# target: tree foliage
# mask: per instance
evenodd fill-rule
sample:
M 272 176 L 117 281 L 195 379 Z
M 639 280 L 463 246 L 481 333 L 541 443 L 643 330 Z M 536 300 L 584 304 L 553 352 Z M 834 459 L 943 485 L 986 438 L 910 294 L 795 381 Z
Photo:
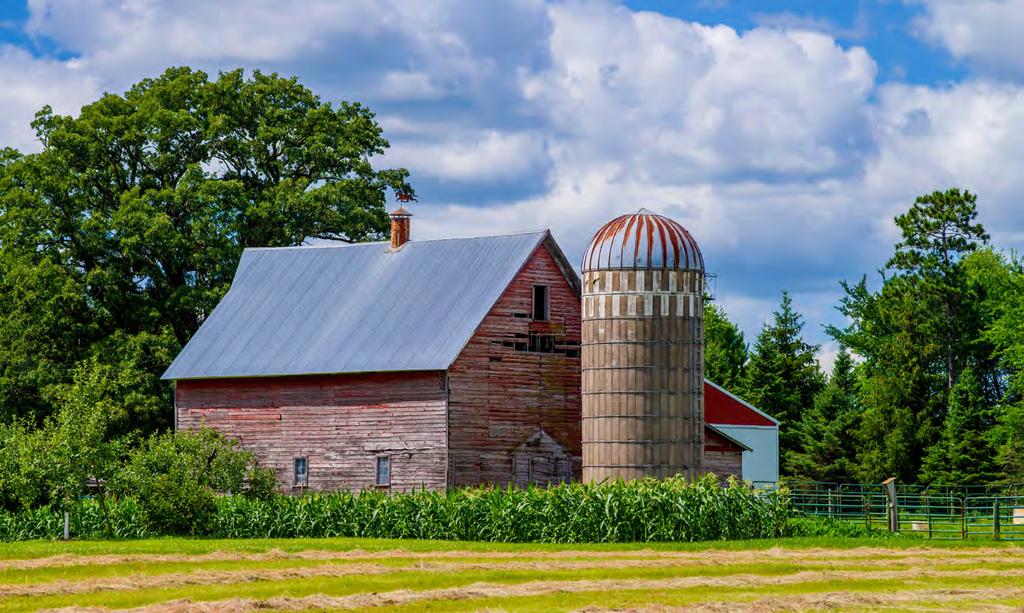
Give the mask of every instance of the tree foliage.
M 737 325 L 728 319 L 728 315 L 722 307 L 706 301 L 704 306 L 705 358 L 704 368 L 706 378 L 737 393 L 741 393 L 745 375 L 748 352 L 744 336 Z
M 939 444 L 950 409 L 950 394 L 964 368 L 970 369 L 986 406 L 991 407 L 1002 397 L 1004 376 L 984 331 L 991 322 L 991 293 L 980 275 L 971 275 L 969 263 L 989 239 L 983 227 L 976 223 L 976 196 L 956 188 L 919 197 L 908 212 L 895 218 L 902 235 L 882 275 L 880 290 L 870 291 L 865 277 L 855 284 L 843 282 L 845 294 L 837 308 L 851 322 L 845 329 L 829 328 L 835 338 L 865 360 L 861 368 L 860 402 L 864 410 L 857 428 L 858 452 L 855 474 L 861 481 L 878 481 L 892 475 L 910 483 L 916 480 L 931 446 Z M 928 475 L 938 475 L 934 458 Z M 945 457 L 936 449 L 932 458 Z
M 744 391 L 748 400 L 780 421 L 780 448 L 782 471 L 787 474 L 793 473 L 793 454 L 800 450 L 800 423 L 803 412 L 813 406 L 815 396 L 824 384 L 816 358 L 817 346 L 806 343 L 802 337 L 803 317 L 794 310 L 791 297 L 788 292 L 784 292 L 778 308 L 774 312 L 771 320 L 762 329 L 755 344 L 747 369 Z
M 372 112 L 358 103 L 327 104 L 295 80 L 258 72 L 246 76 L 240 69 L 211 78 L 190 68 L 173 68 L 156 78 L 142 80 L 122 95 L 107 94 L 71 118 L 44 108 L 33 123 L 43 151 L 26 155 L 7 149 L 0 156 L 0 423 L 24 416 L 39 423 L 53 411 L 52 387 L 70 382 L 77 363 L 92 359 L 117 367 L 127 364 L 140 372 L 132 393 L 149 397 L 132 403 L 162 407 L 136 414 L 133 425 L 146 432 L 169 425 L 169 387 L 156 379 L 226 291 L 244 247 L 298 245 L 306 236 L 358 241 L 380 237 L 388 225 L 384 201 L 388 189 L 411 193 L 405 169 L 376 169 L 370 161 L 389 147 Z
M 860 417 L 859 390 L 854 361 L 849 352 L 841 346 L 826 386 L 815 397 L 813 407 L 803 413 L 799 426 L 800 450 L 794 453 L 790 468 L 795 475 L 814 481 L 837 482 L 850 482 L 854 480 L 857 446 L 854 434 Z
M 970 367 L 961 373 L 950 395 L 949 413 L 944 422 L 939 440 L 928 449 L 923 460 L 920 475 L 920 482 L 938 485 L 982 485 L 996 483 L 999 473 L 993 441 L 996 412 L 983 392 L 979 381 Z

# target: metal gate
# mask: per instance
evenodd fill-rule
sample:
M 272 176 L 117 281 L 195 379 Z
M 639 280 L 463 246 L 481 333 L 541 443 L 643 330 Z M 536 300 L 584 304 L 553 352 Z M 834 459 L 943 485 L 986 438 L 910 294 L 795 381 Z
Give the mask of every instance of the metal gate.
M 907 484 L 895 486 L 894 525 L 899 532 L 931 539 L 959 539 L 982 538 L 1024 541 L 1024 488 L 1017 486 L 998 488 L 963 486 L 936 488 Z M 889 529 L 890 501 L 884 486 L 877 484 L 841 484 L 814 482 L 787 482 L 794 508 L 802 514 L 828 517 L 861 524 L 870 528 Z

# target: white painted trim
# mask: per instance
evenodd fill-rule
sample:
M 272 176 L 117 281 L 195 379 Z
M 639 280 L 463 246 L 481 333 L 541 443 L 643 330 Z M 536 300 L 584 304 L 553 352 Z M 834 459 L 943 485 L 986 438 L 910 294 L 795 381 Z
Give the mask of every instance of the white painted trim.
M 778 430 L 778 426 L 751 425 L 743 424 L 735 424 L 711 422 L 705 422 L 709 425 L 719 428 L 728 428 L 733 427 L 755 429 L 774 430 Z
M 771 421 L 778 426 L 780 421 L 764 412 L 741 398 L 733 394 L 722 387 L 705 378 L 704 381 L 716 389 L 721 392 L 762 416 Z

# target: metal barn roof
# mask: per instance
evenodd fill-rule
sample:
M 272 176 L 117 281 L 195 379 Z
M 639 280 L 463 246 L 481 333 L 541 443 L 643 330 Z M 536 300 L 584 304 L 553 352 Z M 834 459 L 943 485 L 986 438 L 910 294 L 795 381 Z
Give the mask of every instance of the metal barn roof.
M 230 290 L 163 375 L 163 379 L 185 379 L 447 369 L 536 247 L 545 241 L 573 286 L 578 287 L 576 276 L 547 231 L 511 235 L 409 242 L 397 251 L 389 250 L 389 243 L 245 249 Z

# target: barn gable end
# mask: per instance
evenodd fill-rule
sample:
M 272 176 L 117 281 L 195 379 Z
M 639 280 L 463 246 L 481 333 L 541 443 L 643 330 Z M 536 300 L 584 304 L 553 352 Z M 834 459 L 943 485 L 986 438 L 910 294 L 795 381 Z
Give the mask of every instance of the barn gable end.
M 579 348 L 580 340 L 580 301 L 575 274 L 564 268 L 564 259 L 549 238 L 537 247 L 490 310 L 449 370 L 449 479 L 457 486 L 485 483 L 505 485 L 516 480 L 516 475 L 533 474 L 545 482 L 561 480 L 563 471 L 578 479 L 581 473 L 581 417 Z M 533 321 L 534 286 L 547 286 L 550 304 L 548 321 Z M 527 445 L 531 441 L 549 441 L 556 445 Z

